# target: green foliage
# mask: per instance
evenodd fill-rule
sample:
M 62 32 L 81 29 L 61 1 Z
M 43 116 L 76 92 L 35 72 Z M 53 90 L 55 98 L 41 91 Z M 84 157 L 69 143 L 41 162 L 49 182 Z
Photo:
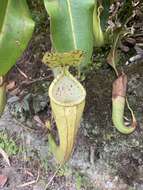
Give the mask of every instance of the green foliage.
M 81 189 L 83 182 L 82 176 L 80 174 L 76 173 L 76 189 L 79 190 Z
M 94 46 L 96 47 L 100 47 L 104 46 L 106 42 L 106 37 L 107 39 L 108 35 L 106 31 L 107 23 L 109 16 L 109 10 L 110 4 L 110 0 L 105 0 L 101 1 L 99 0 L 99 2 L 96 0 L 95 3 L 95 5 L 93 13 L 93 25 L 94 41 Z
M 51 166 L 49 164 L 47 160 L 47 158 L 43 159 L 40 159 L 42 169 L 43 167 L 45 171 L 49 171 L 48 170 Z
M 57 176 L 62 177 L 63 176 L 68 177 L 66 176 L 72 175 L 72 171 L 70 167 L 67 166 L 69 165 L 63 165 L 59 170 L 57 174 Z
M 16 145 L 15 141 L 11 138 L 9 138 L 9 137 L 5 132 L 1 131 L 0 134 L 0 146 L 9 156 L 14 155 L 16 155 L 20 150 L 18 146 Z
M 123 4 L 120 10 L 119 11 L 117 17 L 118 15 L 118 18 L 122 24 L 125 24 L 129 18 L 130 18 L 133 13 L 133 11 L 132 0 L 124 0 L 123 3 Z
M 93 18 L 94 0 L 85 0 L 87 1 L 79 0 L 64 0 L 66 1 L 60 0 L 56 0 L 52 1 L 48 0 L 44 0 L 45 6 L 46 9 L 50 17 L 51 37 L 53 49 L 57 51 L 58 52 L 66 52 L 74 50 L 81 50 L 86 53 L 85 58 L 81 65 L 82 66 L 88 66 L 86 65 L 90 63 L 91 55 L 92 57 L 93 45 L 93 21 L 92 23 Z
M 111 1 L 109 0 L 99 0 L 100 4 L 102 5 L 103 9 L 100 15 L 100 19 L 101 27 L 103 31 L 104 33 L 108 24 L 107 23 L 109 16 L 109 10 L 111 3 Z
M 26 0 L 19 1 L 15 0 L 1 0 L 0 3 L 1 10 L 0 13 L 0 76 L 4 76 L 11 68 L 16 62 L 16 61 L 20 56 L 26 47 L 31 37 L 34 27 L 34 23 L 30 16 L 30 15 L 26 1 Z
M 94 10 L 93 15 L 93 27 L 94 37 L 95 43 L 95 47 L 98 47 L 103 46 L 104 42 L 104 34 L 101 27 L 100 19 L 100 15 L 102 11 L 102 6 L 97 7 L 97 3 L 96 1 Z

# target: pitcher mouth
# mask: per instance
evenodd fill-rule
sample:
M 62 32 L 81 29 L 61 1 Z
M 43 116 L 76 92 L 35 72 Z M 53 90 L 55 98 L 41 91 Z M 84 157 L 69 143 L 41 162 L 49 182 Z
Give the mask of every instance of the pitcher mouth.
M 49 95 L 50 99 L 56 103 L 56 104 L 61 105 L 66 107 L 73 106 L 77 105 L 81 103 L 85 100 L 86 94 L 86 92 L 82 85 L 69 73 L 68 75 L 60 75 L 55 79 L 54 79 L 49 88 Z

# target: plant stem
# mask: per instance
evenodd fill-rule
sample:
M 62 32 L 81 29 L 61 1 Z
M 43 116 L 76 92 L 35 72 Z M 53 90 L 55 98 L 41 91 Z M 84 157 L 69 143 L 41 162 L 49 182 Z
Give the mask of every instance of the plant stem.
M 6 85 L 4 82 L 0 87 L 0 118 L 4 110 L 6 103 Z

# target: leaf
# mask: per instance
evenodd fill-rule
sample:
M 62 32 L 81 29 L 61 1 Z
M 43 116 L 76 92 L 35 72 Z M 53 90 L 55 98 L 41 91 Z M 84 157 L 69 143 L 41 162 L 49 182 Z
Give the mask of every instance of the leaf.
M 9 166 L 11 166 L 10 163 L 7 153 L 0 147 L 0 154 L 1 154 L 8 165 Z
M 131 16 L 132 16 L 133 12 L 133 7 L 132 2 L 133 4 L 132 0 L 124 0 L 122 6 L 118 12 L 118 15 L 117 16 L 120 21 L 122 24 L 126 24 L 126 23 Z
M 97 7 L 97 3 L 95 3 L 95 6 L 93 14 L 93 27 L 94 37 L 95 43 L 95 47 L 100 47 L 104 45 L 104 35 L 103 31 L 101 27 L 100 18 L 101 13 L 103 9 L 103 7 L 101 6 Z
M 127 77 L 124 73 L 116 79 L 113 84 L 112 97 L 113 98 L 115 98 L 119 96 L 124 97 L 126 96 L 127 84 Z
M 123 29 L 120 27 L 118 29 L 117 27 L 115 31 L 114 32 L 113 37 L 112 41 L 113 39 L 112 47 L 109 53 L 107 58 L 107 62 L 114 70 L 117 76 L 118 76 L 118 72 L 116 68 L 116 64 L 118 63 L 119 59 L 119 57 L 117 53 L 117 49 L 122 36 L 124 33 Z
M 95 44 L 94 43 L 95 47 L 100 47 L 104 45 L 108 34 L 106 33 L 108 32 L 105 32 L 107 28 L 107 23 L 109 16 L 110 0 L 99 0 L 99 4 L 96 0 L 95 3 L 95 5 L 93 15 L 93 28 Z
M 12 80 L 13 81 L 10 81 L 6 87 L 7 92 L 8 91 L 13 90 L 16 86 L 16 81 Z
M 15 0 L 0 0 L 0 9 L 1 7 L 0 16 L 0 76 L 2 76 L 6 74 L 16 62 L 17 59 L 19 58 L 26 47 L 31 37 L 34 27 L 34 23 L 30 16 L 26 0 L 19 1 Z
M 80 64 L 84 56 L 83 52 L 79 50 L 74 51 L 62 53 L 48 53 L 48 52 L 44 55 L 43 60 L 43 61 L 46 65 L 47 63 L 49 67 L 54 68 L 52 67 L 57 67 L 62 66 L 60 67 L 69 66 L 76 66 Z
M 6 183 L 8 179 L 5 175 L 0 175 L 0 188 L 3 188 Z
M 105 31 L 108 24 L 107 22 L 109 17 L 110 12 L 109 14 L 109 12 L 111 3 L 111 0 L 99 0 L 99 1 L 103 8 L 103 11 L 102 11 L 100 16 L 101 20 L 101 27 L 103 31 Z
M 90 61 L 92 55 L 93 47 L 93 12 L 95 0 L 75 0 L 44 0 L 45 6 L 46 9 L 50 17 L 51 36 L 52 44 L 53 47 L 55 51 L 60 52 L 66 52 L 74 50 L 81 50 L 86 53 L 85 58 L 82 62 L 81 66 L 86 66 Z

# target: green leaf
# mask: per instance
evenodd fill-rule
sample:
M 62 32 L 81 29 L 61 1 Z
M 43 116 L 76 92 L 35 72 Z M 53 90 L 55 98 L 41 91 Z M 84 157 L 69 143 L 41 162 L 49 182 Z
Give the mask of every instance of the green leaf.
M 105 32 L 106 28 L 107 28 L 108 24 L 107 22 L 109 18 L 109 14 L 111 13 L 109 13 L 111 2 L 111 0 L 99 0 L 99 1 L 103 7 L 103 11 L 101 13 L 100 17 L 101 27 L 104 32 Z
M 52 45 L 55 51 L 60 52 L 66 52 L 74 50 L 81 50 L 85 53 L 86 53 L 84 61 L 83 61 L 81 66 L 84 66 L 91 62 L 90 61 L 92 55 L 93 47 L 93 12 L 95 0 L 64 0 L 44 0 L 45 6 L 48 13 L 50 17 L 51 35 Z
M 16 62 L 17 59 L 19 58 L 26 47 L 30 39 L 33 32 L 34 27 L 34 23 L 30 16 L 28 7 L 26 1 L 27 0 L 18 0 L 20 1 L 14 0 L 0 0 L 0 76 L 2 76 L 6 74 Z
M 128 20 L 132 15 L 133 13 L 133 9 L 132 0 L 124 0 L 123 3 L 123 4 L 119 11 L 118 10 L 118 15 L 117 16 L 119 20 L 122 24 L 122 25 L 127 24 L 125 23 L 129 21 Z
M 104 45 L 105 45 L 106 41 L 106 39 L 108 36 L 107 32 L 106 31 L 108 23 L 107 25 L 107 23 L 109 16 L 110 0 L 99 0 L 99 2 L 96 0 L 95 1 L 95 5 L 93 15 L 93 23 L 94 39 L 95 47 L 100 47 Z
M 94 35 L 95 47 L 100 47 L 104 45 L 104 34 L 101 27 L 100 20 L 100 16 L 103 9 L 103 7 L 101 6 L 97 7 L 97 3 L 96 1 L 94 10 L 93 15 L 93 29 Z

